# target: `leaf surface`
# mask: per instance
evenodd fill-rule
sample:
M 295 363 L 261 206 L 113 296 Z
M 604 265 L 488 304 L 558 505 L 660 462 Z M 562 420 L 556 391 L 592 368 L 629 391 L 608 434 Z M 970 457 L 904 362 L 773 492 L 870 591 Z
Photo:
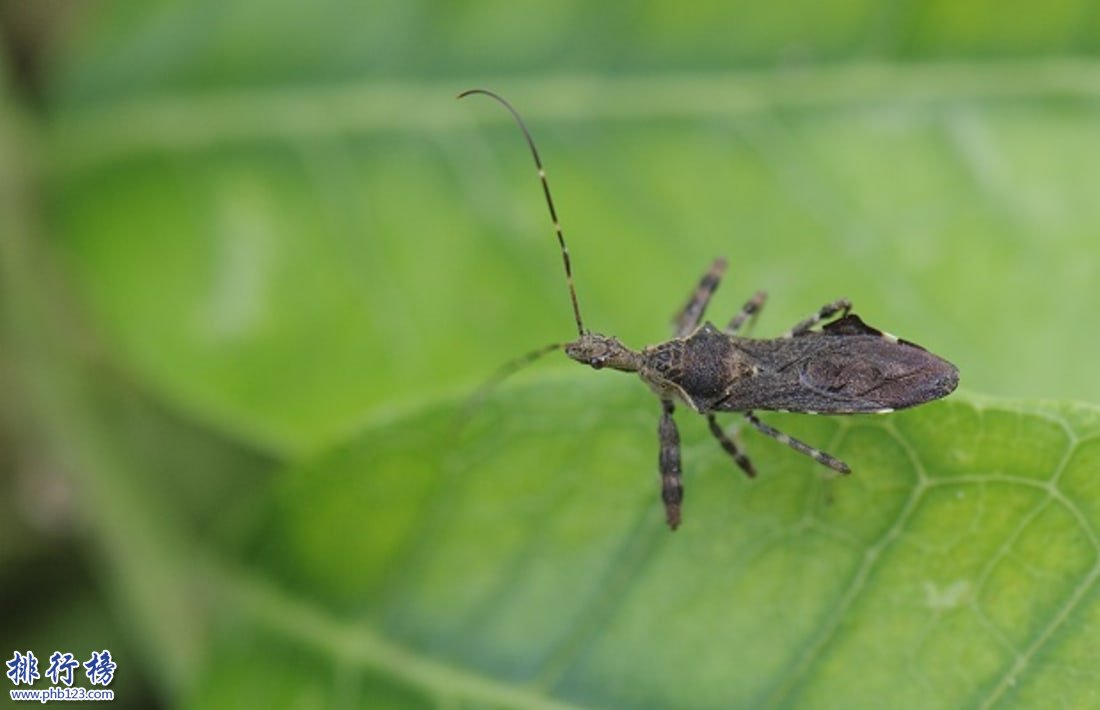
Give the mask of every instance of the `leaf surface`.
M 743 441 L 762 475 L 746 480 L 694 416 L 680 415 L 686 474 L 685 525 L 675 534 L 665 528 L 655 482 L 657 403 L 635 384 L 595 375 L 537 382 L 503 391 L 455 432 L 453 407 L 434 408 L 368 429 L 361 438 L 280 476 L 267 521 L 257 532 L 256 565 L 238 586 L 246 636 L 237 625 L 216 659 L 219 682 L 198 695 L 198 705 L 247 694 L 267 677 L 256 664 L 312 679 L 307 685 L 328 702 L 400 691 L 410 707 L 427 702 L 516 706 L 652 707 L 873 706 L 886 696 L 898 707 L 974 707 L 1040 700 L 1078 707 L 1095 701 L 1097 654 L 1090 640 L 1100 608 L 1100 485 L 1100 412 L 1089 407 L 1014 405 L 961 398 L 886 417 L 820 418 L 772 415 L 769 422 L 850 462 L 854 474 L 839 478 L 794 452 L 746 430 Z
M 879 706 L 1096 705 L 1097 410 L 1033 397 L 1100 402 L 1100 329 L 1093 327 L 1100 275 L 1098 126 L 1100 17 L 1088 0 L 1062 0 L 1039 7 L 993 3 L 742 2 L 650 3 L 630 9 L 590 3 L 259 2 L 107 0 L 51 22 L 20 25 L 62 28 L 39 47 L 6 24 L 0 40 L 43 52 L 33 101 L 0 83 L 0 277 L 5 395 L 0 420 L 20 424 L 2 437 L 40 454 L 70 496 L 82 556 L 89 548 L 129 647 L 123 660 L 169 705 L 566 706 Z M 508 358 L 573 333 L 559 256 L 528 154 L 509 115 L 491 102 L 452 97 L 475 84 L 501 91 L 524 113 L 544 157 L 571 250 L 586 325 L 637 347 L 667 338 L 669 318 L 716 255 L 732 265 L 709 313 L 721 324 L 758 288 L 771 294 L 755 334 L 778 334 L 825 303 L 847 295 L 866 322 L 922 344 L 959 365 L 964 391 L 945 403 L 885 418 L 768 417 L 769 422 L 850 462 L 856 473 L 838 480 L 772 441 L 744 434 L 761 478 L 745 481 L 697 422 L 683 413 L 688 521 L 674 536 L 663 529 L 654 480 L 656 403 L 634 382 L 552 371 L 496 392 L 481 410 L 456 414 L 455 402 Z M 36 594 L 20 629 L 59 617 L 49 595 Z M 98 599 L 85 614 L 107 624 Z M 22 444 L 24 422 L 42 444 Z

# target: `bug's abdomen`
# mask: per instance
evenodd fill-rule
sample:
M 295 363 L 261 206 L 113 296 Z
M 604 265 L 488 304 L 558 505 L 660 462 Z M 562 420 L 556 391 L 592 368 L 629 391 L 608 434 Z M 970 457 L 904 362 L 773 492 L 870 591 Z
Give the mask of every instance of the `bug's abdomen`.
M 763 340 L 738 339 L 736 347 L 751 354 L 762 365 L 757 373 L 732 383 L 728 395 L 716 408 L 729 411 L 743 411 L 751 409 L 805 411 L 824 413 L 858 413 L 907 408 L 942 397 L 954 390 L 958 382 L 958 371 L 952 364 L 917 346 L 875 335 L 833 335 L 814 333 L 791 339 Z
M 858 339 L 848 338 L 844 350 L 826 352 L 805 361 L 800 368 L 800 383 L 815 393 L 841 400 L 865 403 L 860 409 L 904 408 L 942 397 L 954 390 L 958 381 L 958 374 L 953 365 L 920 348 L 902 343 L 891 343 L 880 338 L 865 336 Z

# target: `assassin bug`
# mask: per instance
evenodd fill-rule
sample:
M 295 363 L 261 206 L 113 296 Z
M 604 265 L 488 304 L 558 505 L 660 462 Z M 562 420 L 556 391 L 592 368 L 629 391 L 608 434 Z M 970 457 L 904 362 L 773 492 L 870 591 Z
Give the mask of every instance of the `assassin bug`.
M 531 134 L 517 110 L 501 96 L 485 89 L 472 89 L 459 94 L 459 98 L 481 93 L 501 103 L 514 116 L 532 154 L 561 252 L 578 334 L 577 340 L 545 346 L 504 367 L 495 381 L 549 352 L 563 348 L 569 358 L 598 370 L 604 368 L 637 373 L 662 402 L 658 430 L 661 491 L 668 526 L 674 531 L 680 524 L 683 495 L 679 435 L 673 416 L 676 400 L 705 416 L 712 434 L 748 477 L 757 475 L 751 462 L 715 419 L 718 412 L 740 412 L 756 430 L 842 474 L 851 472 L 847 464 L 765 424 L 755 414 L 756 409 L 818 414 L 886 413 L 943 398 L 959 384 L 957 367 L 915 344 L 869 326 L 851 311 L 851 302 L 844 298 L 826 305 L 776 339 L 755 339 L 736 335 L 743 324 L 761 310 L 767 294 L 757 291 L 721 331 L 702 316 L 727 266 L 724 257 L 715 260 L 675 319 L 674 339 L 633 351 L 616 338 L 592 332 L 584 328 L 575 288 L 570 259 L 542 163 Z

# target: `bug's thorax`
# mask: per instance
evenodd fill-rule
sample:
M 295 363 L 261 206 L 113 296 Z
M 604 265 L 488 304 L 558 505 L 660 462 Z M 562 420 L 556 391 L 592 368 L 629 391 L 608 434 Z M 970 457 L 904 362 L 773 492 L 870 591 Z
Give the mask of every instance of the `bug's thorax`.
M 631 350 L 615 337 L 588 332 L 564 347 L 569 358 L 597 369 L 612 369 L 636 373 L 662 399 L 676 398 L 698 412 L 710 411 L 713 405 L 727 395 L 732 384 L 743 377 L 750 376 L 756 369 L 749 357 L 735 346 L 734 340 L 707 322 L 686 338 L 677 338 L 643 348 L 640 352 Z
M 713 404 L 725 397 L 732 383 L 753 373 L 756 368 L 748 356 L 737 348 L 733 339 L 707 322 L 690 335 L 647 347 L 641 352 L 643 364 L 639 371 L 640 376 L 660 396 L 678 398 L 697 412 L 709 412 Z

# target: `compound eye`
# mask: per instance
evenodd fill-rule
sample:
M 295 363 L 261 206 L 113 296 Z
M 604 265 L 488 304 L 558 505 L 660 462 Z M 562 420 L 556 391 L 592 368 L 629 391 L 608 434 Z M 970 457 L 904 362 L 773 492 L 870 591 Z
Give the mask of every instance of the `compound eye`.
M 597 358 L 592 358 L 589 364 L 594 369 L 598 370 L 603 368 L 605 363 L 605 358 L 601 357 L 595 357 Z

